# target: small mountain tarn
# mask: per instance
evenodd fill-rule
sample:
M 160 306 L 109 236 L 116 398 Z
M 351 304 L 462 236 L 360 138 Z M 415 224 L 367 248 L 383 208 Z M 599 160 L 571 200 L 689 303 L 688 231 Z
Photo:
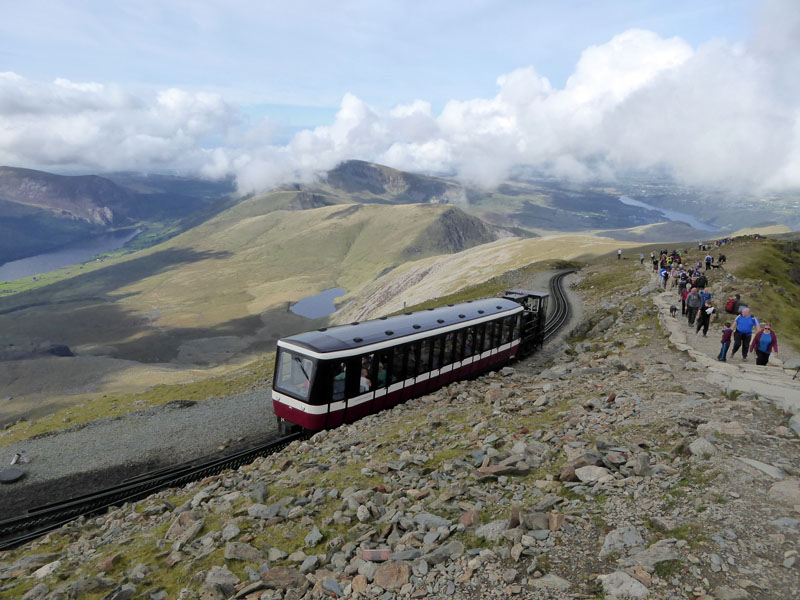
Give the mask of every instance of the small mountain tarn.
M 290 306 L 289 310 L 294 313 L 303 317 L 312 319 L 325 317 L 335 312 L 336 308 L 333 300 L 346 294 L 346 290 L 337 287 L 335 288 L 330 288 L 312 296 L 305 297 L 294 304 Z

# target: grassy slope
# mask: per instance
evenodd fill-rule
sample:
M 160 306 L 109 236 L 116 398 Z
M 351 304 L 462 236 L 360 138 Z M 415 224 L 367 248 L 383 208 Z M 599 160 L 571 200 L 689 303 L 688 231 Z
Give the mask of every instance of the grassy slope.
M 305 211 L 272 211 L 269 198 L 244 202 L 202 225 L 163 244 L 52 285 L 22 292 L 0 300 L 0 327 L 9 337 L 48 340 L 57 332 L 57 341 L 86 350 L 97 345 L 116 345 L 121 357 L 149 361 L 154 358 L 131 342 L 142 336 L 152 339 L 155 329 L 162 338 L 177 335 L 180 339 L 240 334 L 260 325 L 248 319 L 329 287 L 341 286 L 353 294 L 387 268 L 401 263 L 403 249 L 416 238 L 417 231 L 431 224 L 450 207 L 423 205 L 397 206 L 334 206 Z
M 573 234 L 547 238 L 522 239 L 514 238 L 501 240 L 452 255 L 433 257 L 404 264 L 385 276 L 377 279 L 365 288 L 362 300 L 357 306 L 347 307 L 337 315 L 341 321 L 360 320 L 400 310 L 405 302 L 409 305 L 417 305 L 432 298 L 443 297 L 463 289 L 491 279 L 499 274 L 526 266 L 531 263 L 558 259 L 573 260 L 605 253 L 623 248 L 629 257 L 632 244 L 588 235 Z
M 800 303 L 800 241 L 749 240 L 736 244 L 736 252 L 739 256 L 733 272 L 743 283 L 742 292 L 749 305 L 762 321 L 768 321 L 773 325 L 782 345 L 787 343 L 800 351 L 800 312 L 797 308 Z

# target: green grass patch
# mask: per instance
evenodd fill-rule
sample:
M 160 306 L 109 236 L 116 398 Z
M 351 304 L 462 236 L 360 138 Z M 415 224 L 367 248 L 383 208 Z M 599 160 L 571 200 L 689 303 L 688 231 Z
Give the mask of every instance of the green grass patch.
M 655 568 L 655 574 L 662 578 L 668 578 L 681 573 L 683 570 L 682 562 L 679 560 L 669 560 L 656 563 Z
M 467 287 L 448 295 L 432 299 L 425 302 L 406 307 L 407 312 L 418 311 L 450 304 L 454 304 L 482 298 L 495 297 L 511 287 L 521 279 L 532 276 L 546 270 L 556 270 L 572 268 L 576 269 L 580 266 L 572 261 L 556 260 L 539 263 L 533 263 L 525 267 L 509 271 L 479 284 Z M 403 311 L 398 311 L 392 314 L 399 314 Z M 537 291 L 548 291 L 546 290 L 533 290 Z
M 800 241 L 753 240 L 747 245 L 748 251 L 742 265 L 734 270 L 736 277 L 754 282 L 762 281 L 760 289 L 755 295 L 746 298 L 747 303 L 762 322 L 767 321 L 771 323 L 780 337 L 781 341 L 788 343 L 796 349 L 800 349 L 800 312 L 796 308 L 800 301 Z

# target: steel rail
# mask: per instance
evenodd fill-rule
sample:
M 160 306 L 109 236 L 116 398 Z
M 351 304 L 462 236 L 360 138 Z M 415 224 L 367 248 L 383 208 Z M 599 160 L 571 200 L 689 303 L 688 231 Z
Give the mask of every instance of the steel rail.
M 186 463 L 137 476 L 110 488 L 61 502 L 40 506 L 29 510 L 26 514 L 0 521 L 0 550 L 16 547 L 64 525 L 78 517 L 97 514 L 111 507 L 146 497 L 162 489 L 181 486 L 194 481 L 251 463 L 255 458 L 269 455 L 280 451 L 293 441 L 304 437 L 306 433 L 298 432 L 261 445 L 243 450 L 227 456 L 203 461 Z
M 566 293 L 563 286 L 563 281 L 565 277 L 575 271 L 570 270 L 559 273 L 551 278 L 549 284 L 550 296 L 555 300 L 553 312 L 547 320 L 544 328 L 543 339 L 547 340 L 553 336 L 562 327 L 568 322 L 571 316 L 571 307 Z

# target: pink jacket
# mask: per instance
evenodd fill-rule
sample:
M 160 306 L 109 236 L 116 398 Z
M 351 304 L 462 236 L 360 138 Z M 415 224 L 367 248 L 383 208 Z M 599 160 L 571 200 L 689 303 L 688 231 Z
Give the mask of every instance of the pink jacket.
M 755 351 L 758 347 L 764 330 L 759 330 L 755 335 L 752 340 L 750 348 L 750 352 Z M 774 330 L 770 330 L 771 338 L 772 338 L 769 349 L 770 352 L 778 352 L 777 336 Z

